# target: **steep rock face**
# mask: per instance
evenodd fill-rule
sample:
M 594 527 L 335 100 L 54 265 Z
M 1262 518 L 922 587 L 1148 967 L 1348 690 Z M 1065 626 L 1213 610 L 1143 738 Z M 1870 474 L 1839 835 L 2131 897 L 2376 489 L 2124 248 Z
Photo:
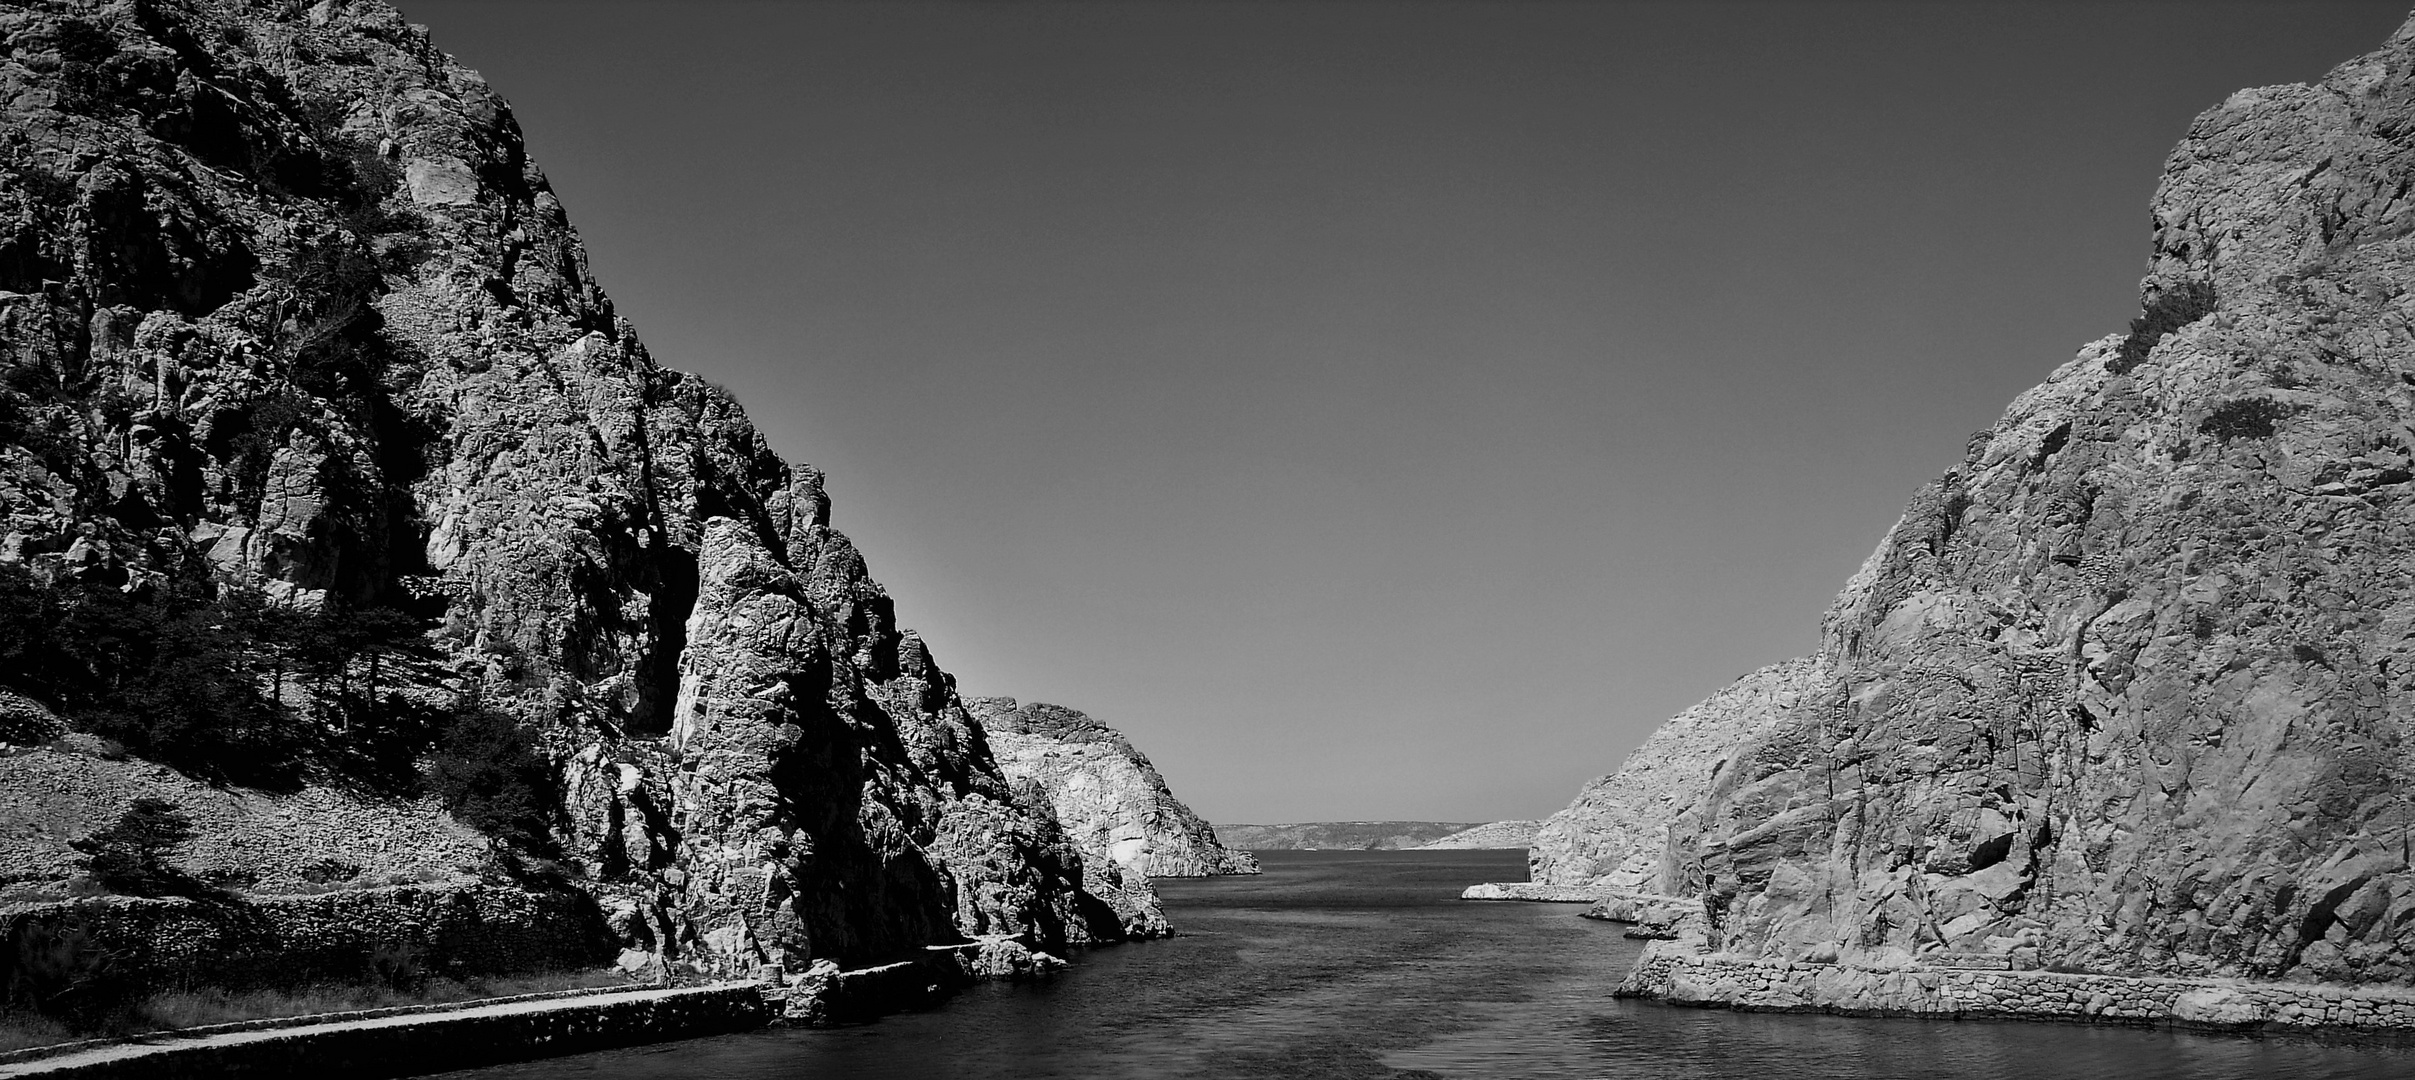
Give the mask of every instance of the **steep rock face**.
M 1591 781 L 1566 808 L 1546 819 L 1535 832 L 1529 855 L 1530 880 L 1539 883 L 1650 892 L 1661 891 L 1669 822 L 1701 799 L 1714 775 L 1725 768 L 1734 747 L 1776 710 L 1790 706 L 1814 664 L 1799 658 L 1755 671 L 1667 721 L 1630 754 L 1615 773 Z
M 142 588 L 177 577 L 255 586 L 296 605 L 390 603 L 441 620 L 422 691 L 475 695 L 535 728 L 560 771 L 558 831 L 575 870 L 629 941 L 721 969 L 880 957 L 965 933 L 1024 933 L 1049 946 L 1115 938 L 1155 915 L 1146 897 L 1123 897 L 1124 915 L 1081 888 L 1083 862 L 1052 821 L 1017 804 L 953 690 L 829 516 L 818 473 L 781 462 L 720 389 L 657 365 L 586 272 L 584 251 L 501 98 L 383 3 L 209 0 L 46 1 L 0 9 L 0 343 L 8 373 L 0 400 L 0 556 L 44 575 Z
M 1705 897 L 1717 945 L 1749 955 L 1896 957 L 1935 950 L 2000 952 L 2078 968 L 2145 973 L 2404 983 L 2415 981 L 2415 580 L 2415 201 L 2415 22 L 2374 53 L 2339 67 L 2319 84 L 2243 91 L 2199 117 L 2168 163 L 2154 203 L 2154 252 L 2137 333 L 2091 344 L 1971 441 L 1965 458 L 1923 490 L 1826 616 L 1821 649 L 1792 697 L 1772 701 L 1697 804 L 1671 821 L 1666 876 Z
M 1225 849 L 1211 826 L 1176 798 L 1148 760 L 1125 736 L 1077 711 L 1043 703 L 1018 704 L 1012 697 L 975 697 L 964 702 L 986 736 L 1001 769 L 1018 790 L 1031 791 L 1030 801 L 1050 809 L 1085 858 L 1085 867 L 1109 873 L 1117 869 L 1144 877 L 1191 877 L 1260 872 L 1249 854 Z

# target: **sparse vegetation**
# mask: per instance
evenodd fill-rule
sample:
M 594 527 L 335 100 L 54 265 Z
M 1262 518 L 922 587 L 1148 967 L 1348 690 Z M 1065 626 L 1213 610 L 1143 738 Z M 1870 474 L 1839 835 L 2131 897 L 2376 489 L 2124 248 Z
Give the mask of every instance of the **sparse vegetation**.
M 2143 363 L 2154 346 L 2170 333 L 2213 313 L 2218 305 L 2211 282 L 2191 280 L 2158 289 L 2144 306 L 2142 313 L 2131 321 L 2129 334 L 2120 345 L 2116 355 L 2107 365 L 2114 374 L 2124 374 Z
M 2198 431 L 2224 441 L 2243 438 L 2269 438 L 2275 433 L 2277 422 L 2294 413 L 2292 408 L 2280 402 L 2258 397 L 2235 399 L 2221 404 L 2199 424 Z
M 12 1009 L 0 1009 L 0 1052 L 75 1041 L 79 1036 L 61 1022 L 37 1013 Z

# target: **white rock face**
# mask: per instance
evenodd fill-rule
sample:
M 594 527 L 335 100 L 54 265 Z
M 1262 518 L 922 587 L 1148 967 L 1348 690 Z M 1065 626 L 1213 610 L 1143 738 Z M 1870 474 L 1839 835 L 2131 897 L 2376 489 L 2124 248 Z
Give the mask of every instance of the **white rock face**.
M 1456 849 L 1461 850 L 1492 850 L 1530 847 L 1541 822 L 1534 820 L 1509 820 L 1488 823 L 1458 832 L 1419 846 L 1420 850 Z
M 1755 671 L 1664 723 L 1613 773 L 1590 782 L 1566 808 L 1543 822 L 1530 843 L 1530 880 L 1559 885 L 1596 885 L 1639 892 L 1674 892 L 1662 875 L 1668 822 L 1701 799 L 1712 781 L 1747 734 L 1766 722 L 1782 701 L 1791 702 L 1810 669 L 1810 661 L 1798 658 Z
M 1192 877 L 1260 872 L 1249 854 L 1225 849 L 1209 824 L 1176 799 L 1152 765 L 1124 736 L 1074 710 L 1041 703 L 1019 706 L 1014 698 L 967 698 L 967 709 L 986 734 L 992 754 L 1018 793 L 1052 811 L 1085 860 L 1108 859 L 1122 869 L 1153 877 Z

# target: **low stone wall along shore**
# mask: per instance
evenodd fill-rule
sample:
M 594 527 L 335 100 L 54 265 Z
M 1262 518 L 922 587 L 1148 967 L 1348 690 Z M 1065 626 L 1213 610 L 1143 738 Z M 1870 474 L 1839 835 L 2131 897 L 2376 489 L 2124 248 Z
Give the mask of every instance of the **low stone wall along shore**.
M 640 990 L 585 998 L 523 1001 L 437 1013 L 421 1013 L 187 1038 L 168 1036 L 90 1049 L 66 1055 L 0 1065 L 0 1080 L 38 1076 L 48 1080 L 165 1080 L 237 1077 L 397 1077 L 756 1028 L 771 1018 L 759 986 L 745 983 L 689 988 Z
M 1650 944 L 1617 994 L 1693 1007 L 1948 1019 L 2036 1019 L 2179 1026 L 2236 1031 L 2312 1031 L 2415 1036 L 2415 988 L 2369 987 L 1931 967 L 1888 969 L 1852 965 L 1753 960 L 1698 952 L 1685 942 L 1663 941 Z

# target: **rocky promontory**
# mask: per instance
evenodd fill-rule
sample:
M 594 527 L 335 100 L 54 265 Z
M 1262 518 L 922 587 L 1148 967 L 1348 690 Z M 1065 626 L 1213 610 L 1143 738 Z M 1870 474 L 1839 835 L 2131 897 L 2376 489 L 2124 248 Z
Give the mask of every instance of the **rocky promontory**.
M 921 956 L 926 945 L 1009 936 L 1049 949 L 1163 932 L 1153 894 L 1119 867 L 1086 858 L 1045 806 L 1017 796 L 953 685 L 832 519 L 819 472 L 779 457 L 720 388 L 657 363 L 588 272 L 584 249 L 502 96 L 379 0 L 39 0 L 0 7 L 0 669 L 0 787 L 10 791 L 0 881 L 21 904 L 57 904 L 76 866 L 65 844 L 150 797 L 197 824 L 192 866 L 222 891 L 359 889 L 402 879 L 578 897 L 619 949 L 678 967 L 799 979 L 811 970 Z
M 1894 969 L 1989 959 L 1999 967 L 2173 980 L 2415 984 L 2415 728 L 2415 602 L 2407 537 L 2415 534 L 2415 200 L 2415 22 L 2373 53 L 2341 65 L 2318 83 L 2243 90 L 2199 117 L 2167 162 L 2152 208 L 2153 248 L 2132 328 L 2091 343 L 2013 405 L 1924 488 L 1828 611 L 1816 654 L 1751 677 L 1687 715 L 1722 746 L 1699 772 L 1673 751 L 1692 731 L 1660 737 L 1543 830 L 1536 856 L 1539 880 L 1609 880 L 1699 899 L 1708 951 L 1737 962 Z M 1817 978 L 1754 984 L 1790 995 Z
M 1074 710 L 1039 702 L 1021 704 L 1008 697 L 974 697 L 965 702 L 1008 780 L 1028 802 L 1053 814 L 1090 864 L 1107 863 L 1147 877 L 1190 877 L 1259 873 L 1256 861 L 1246 852 L 1226 849 L 1212 827 L 1177 799 L 1146 757 L 1124 735 Z
M 1568 806 L 1541 823 L 1530 846 L 1529 875 L 1533 882 L 1563 885 L 1595 885 L 1618 890 L 1655 890 L 1664 876 L 1668 824 L 1700 798 L 1714 775 L 1725 765 L 1735 746 L 1782 702 L 1789 702 L 1812 665 L 1809 660 L 1793 660 L 1755 671 L 1660 725 L 1613 773 L 1590 782 Z
M 1533 820 L 1506 820 L 1484 824 L 1457 832 L 1418 846 L 1418 849 L 1500 850 L 1529 848 L 1542 822 Z

